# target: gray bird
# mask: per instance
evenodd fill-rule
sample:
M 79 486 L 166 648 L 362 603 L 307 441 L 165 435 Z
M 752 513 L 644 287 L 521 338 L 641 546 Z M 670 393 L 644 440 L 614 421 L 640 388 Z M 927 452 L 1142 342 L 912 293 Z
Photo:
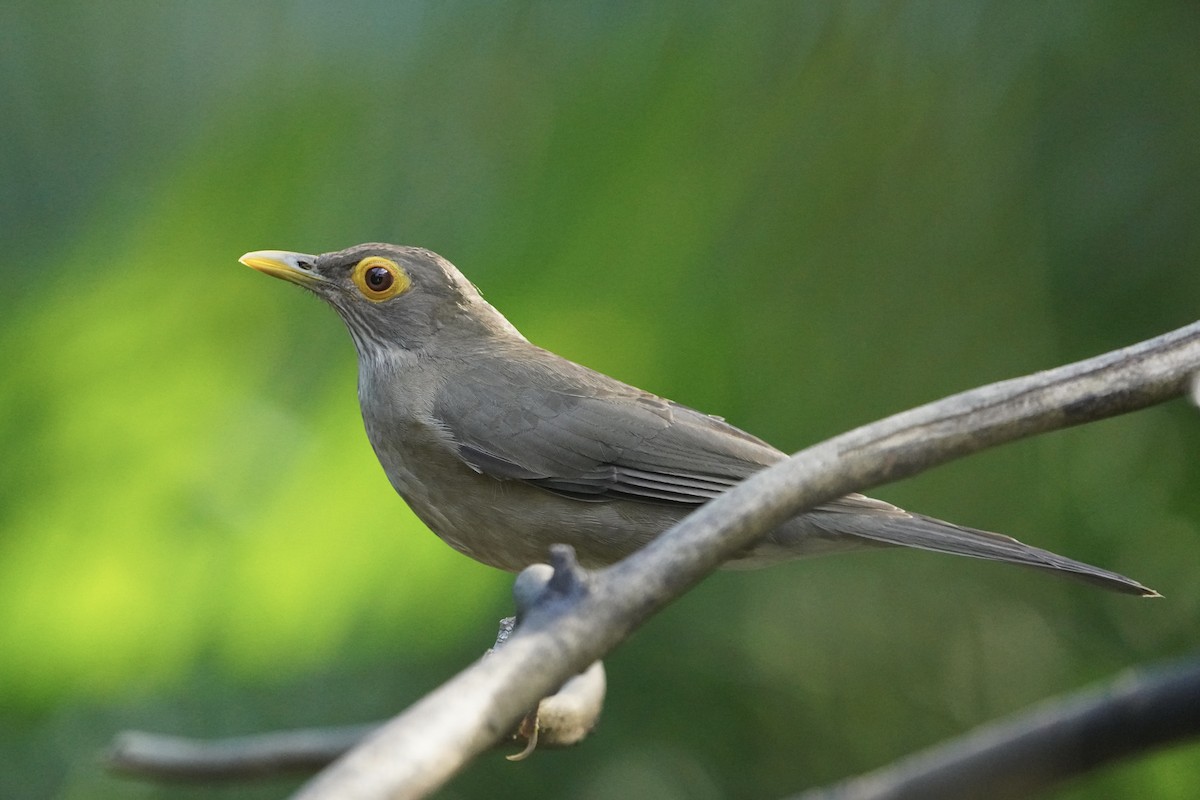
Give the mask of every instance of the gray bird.
M 533 345 L 447 260 L 426 249 L 372 243 L 318 256 L 282 251 L 252 251 L 239 260 L 247 266 L 306 288 L 331 305 L 345 323 L 356 346 L 359 365 L 359 397 L 367 435 L 393 487 L 430 529 L 455 549 L 486 564 L 513 572 L 546 558 L 551 543 L 571 544 L 584 566 L 607 565 L 635 551 L 702 504 L 760 470 L 785 458 L 785 453 L 723 421 L 613 379 Z M 1111 590 L 1146 596 L 1158 594 L 1132 579 L 997 535 L 926 517 L 859 494 L 851 494 L 796 517 L 768 534 L 729 566 L 758 566 L 809 555 L 893 545 L 1013 563 L 1078 578 Z

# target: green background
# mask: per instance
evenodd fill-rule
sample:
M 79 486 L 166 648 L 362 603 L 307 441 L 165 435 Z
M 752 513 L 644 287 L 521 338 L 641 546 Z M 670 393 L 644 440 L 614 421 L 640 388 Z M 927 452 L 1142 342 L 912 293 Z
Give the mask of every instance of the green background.
M 1194 321 L 1200 284 L 1200 10 L 1195 3 L 429 3 L 61 2 L 0 4 L 0 797 L 217 798 L 283 796 L 294 781 L 231 787 L 156 787 L 104 774 L 97 757 L 112 733 L 126 726 L 203 737 L 367 720 L 395 713 L 478 656 L 509 609 L 509 577 L 458 556 L 420 526 L 389 488 L 360 429 L 352 347 L 336 316 L 301 292 L 236 264 L 243 251 L 272 248 L 322 252 L 373 239 L 423 245 L 453 260 L 533 341 L 612 375 L 726 418 L 790 450 L 948 393 L 1090 356 Z M 1181 402 L 991 451 L 875 493 L 926 513 L 1006 533 L 1135 576 L 1167 597 L 1146 602 L 1008 567 L 918 553 L 878 552 L 715 576 L 648 625 L 608 661 L 611 691 L 601 726 L 583 746 L 514 764 L 489 754 L 443 790 L 442 797 L 773 797 L 870 768 L 1046 697 L 1195 648 L 1200 599 L 1196 568 L 1200 431 L 1194 408 Z M 1200 794 L 1200 751 L 1192 745 L 1077 781 L 1053 796 L 1193 798 Z

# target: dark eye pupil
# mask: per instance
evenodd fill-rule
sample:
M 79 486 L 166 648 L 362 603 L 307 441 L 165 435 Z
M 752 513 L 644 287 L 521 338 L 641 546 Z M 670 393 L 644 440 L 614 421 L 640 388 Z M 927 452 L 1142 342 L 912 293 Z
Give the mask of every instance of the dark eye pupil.
M 368 268 L 365 274 L 365 282 L 368 287 L 374 291 L 383 291 L 389 288 L 392 284 L 394 279 L 390 271 L 382 267 L 377 267 Z

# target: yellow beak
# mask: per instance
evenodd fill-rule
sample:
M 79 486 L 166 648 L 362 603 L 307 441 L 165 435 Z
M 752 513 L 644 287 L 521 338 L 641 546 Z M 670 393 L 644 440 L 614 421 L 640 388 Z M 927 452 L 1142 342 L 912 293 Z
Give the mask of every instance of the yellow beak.
M 293 283 L 310 288 L 327 282 L 325 278 L 311 270 L 317 259 L 314 255 L 287 251 L 263 250 L 246 253 L 239 259 L 240 263 L 265 274 L 286 280 Z

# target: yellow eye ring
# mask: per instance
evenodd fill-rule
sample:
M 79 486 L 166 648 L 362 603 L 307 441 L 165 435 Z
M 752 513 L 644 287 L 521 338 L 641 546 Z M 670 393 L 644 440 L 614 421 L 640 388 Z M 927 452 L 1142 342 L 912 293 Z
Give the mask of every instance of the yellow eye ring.
M 355 265 L 352 276 L 353 281 L 363 296 L 374 302 L 381 302 L 397 296 L 408 290 L 411 285 L 411 280 L 405 271 L 397 264 L 389 259 L 378 256 L 371 256 L 361 260 Z

